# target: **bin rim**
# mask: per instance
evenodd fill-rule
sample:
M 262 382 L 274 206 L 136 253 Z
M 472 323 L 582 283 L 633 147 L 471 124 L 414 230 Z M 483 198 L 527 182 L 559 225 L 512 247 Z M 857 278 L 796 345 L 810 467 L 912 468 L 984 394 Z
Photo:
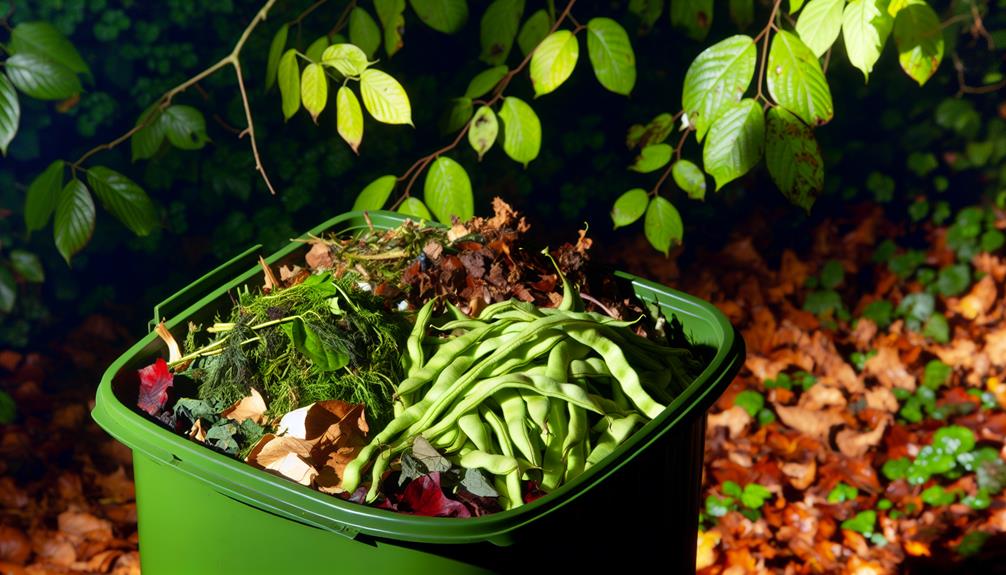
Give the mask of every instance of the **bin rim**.
M 291 520 L 350 537 L 365 535 L 419 543 L 472 543 L 486 541 L 499 545 L 512 545 L 518 529 L 576 500 L 635 458 L 640 453 L 691 418 L 704 416 L 707 409 L 726 388 L 744 361 L 744 341 L 727 319 L 713 304 L 669 287 L 619 271 L 616 275 L 630 281 L 639 298 L 657 302 L 677 315 L 704 322 L 715 331 L 715 342 L 716 352 L 699 375 L 660 414 L 637 431 L 604 460 L 551 493 L 514 509 L 470 518 L 445 518 L 417 516 L 346 501 L 272 474 L 170 431 L 148 416 L 119 401 L 112 388 L 113 378 L 127 365 L 136 361 L 159 337 L 152 331 L 133 345 L 106 369 L 97 390 L 92 418 L 113 437 L 134 450 L 212 486 L 217 491 L 238 501 Z M 400 214 L 382 211 L 350 211 L 330 219 L 301 236 L 301 240 L 330 230 L 347 231 L 369 227 L 391 227 L 408 219 Z M 262 271 L 253 265 L 226 283 L 214 288 L 164 322 L 169 329 L 185 322 L 189 316 Z M 298 249 L 302 244 L 295 241 L 264 259 L 270 264 Z M 194 283 L 214 275 L 213 271 Z

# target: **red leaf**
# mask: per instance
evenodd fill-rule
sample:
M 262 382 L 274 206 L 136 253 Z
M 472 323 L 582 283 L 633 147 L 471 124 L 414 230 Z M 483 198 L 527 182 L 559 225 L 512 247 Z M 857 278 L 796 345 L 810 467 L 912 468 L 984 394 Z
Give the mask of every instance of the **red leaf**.
M 158 358 L 155 363 L 137 371 L 140 378 L 140 388 L 137 406 L 153 416 L 163 407 L 167 400 L 167 389 L 173 385 L 173 378 L 164 359 Z
M 398 507 L 399 511 L 411 512 L 418 515 L 437 517 L 459 517 L 466 518 L 472 516 L 465 505 L 458 501 L 447 498 L 442 491 L 439 471 L 430 474 L 413 479 L 406 487 Z

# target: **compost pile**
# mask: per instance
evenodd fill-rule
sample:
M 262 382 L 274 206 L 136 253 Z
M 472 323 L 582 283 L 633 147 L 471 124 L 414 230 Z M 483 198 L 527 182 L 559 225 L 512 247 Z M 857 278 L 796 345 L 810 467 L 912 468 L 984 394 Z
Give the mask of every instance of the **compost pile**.
M 157 329 L 171 356 L 141 369 L 138 407 L 179 433 L 283 477 L 351 501 L 419 515 L 469 517 L 514 508 L 549 493 L 598 464 L 668 405 L 703 367 L 699 358 L 685 345 L 683 335 L 653 307 L 619 294 L 614 281 L 590 280 L 587 236 L 552 252 L 527 249 L 521 240 L 529 225 L 505 203 L 496 200 L 494 217 L 456 222 L 450 228 L 409 221 L 391 230 L 367 229 L 350 237 L 311 237 L 304 261 L 280 265 L 278 274 L 262 259 L 264 286 L 232 293 L 233 307 L 207 327 L 190 324 L 182 345 L 162 323 Z

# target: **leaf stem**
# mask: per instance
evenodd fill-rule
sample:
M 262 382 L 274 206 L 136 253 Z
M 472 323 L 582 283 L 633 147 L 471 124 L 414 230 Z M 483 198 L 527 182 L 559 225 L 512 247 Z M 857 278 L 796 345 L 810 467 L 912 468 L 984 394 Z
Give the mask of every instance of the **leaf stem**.
M 327 2 L 329 0 L 317 0 L 317 1 L 300 13 L 297 17 L 292 20 L 288 22 L 288 26 L 299 26 L 304 19 L 318 8 Z
M 459 132 L 451 143 L 417 160 L 396 180 L 397 182 L 408 181 L 402 193 L 390 209 L 395 210 L 406 198 L 410 197 L 411 189 L 419 175 L 435 158 L 457 147 L 470 129 L 473 119 L 472 117 Z M 526 68 L 537 48 L 536 45 L 524 58 L 518 66 L 508 72 L 497 84 L 490 99 L 483 105 L 491 107 L 497 103 L 503 98 L 503 94 L 512 79 Z M 549 34 L 554 33 L 567 18 L 572 21 L 571 10 L 577 0 L 569 0 L 564 9 L 550 29 Z
M 351 0 L 344 8 L 339 18 L 336 23 L 327 35 L 330 40 L 334 36 L 340 32 L 348 23 L 348 19 L 352 11 L 357 5 L 357 0 Z
M 765 82 L 765 69 L 769 47 L 769 42 L 771 35 L 770 31 L 775 28 L 774 21 L 781 5 L 781 0 L 775 0 L 766 25 L 755 39 L 755 43 L 764 36 L 760 58 L 759 69 L 757 77 L 758 82 L 757 87 L 756 100 L 760 99 L 764 101 L 767 108 L 769 102 L 763 95 L 763 86 Z

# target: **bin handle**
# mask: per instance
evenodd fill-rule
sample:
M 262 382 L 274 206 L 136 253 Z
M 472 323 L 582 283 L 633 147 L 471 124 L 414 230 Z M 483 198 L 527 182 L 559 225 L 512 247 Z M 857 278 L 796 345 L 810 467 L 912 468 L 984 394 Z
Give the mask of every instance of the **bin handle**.
M 261 252 L 262 244 L 256 244 L 212 270 L 173 295 L 170 296 L 155 306 L 153 310 L 153 317 L 149 325 L 151 330 L 166 317 L 175 314 L 196 301 L 203 296 L 207 285 L 214 286 L 220 285 L 222 278 L 234 275 L 235 268 L 254 266 L 255 259 L 248 260 Z

